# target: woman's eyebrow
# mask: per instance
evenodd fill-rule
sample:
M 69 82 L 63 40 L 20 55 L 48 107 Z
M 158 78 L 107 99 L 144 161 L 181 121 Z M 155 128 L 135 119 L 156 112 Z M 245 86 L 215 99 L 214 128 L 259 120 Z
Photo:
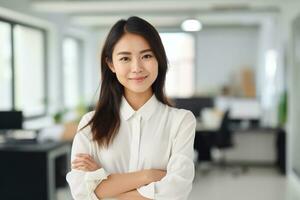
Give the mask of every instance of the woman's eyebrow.
M 152 52 L 152 50 L 150 49 L 146 49 L 139 52 L 142 53 L 140 54 L 148 52 Z
M 122 52 L 118 52 L 117 55 L 131 55 L 131 52 L 123 51 Z M 140 50 L 140 54 L 148 52 L 152 52 L 152 50 L 150 49 L 146 49 L 141 51 Z
M 124 52 L 126 51 L 117 53 L 117 55 L 130 55 L 132 53 L 128 52 Z

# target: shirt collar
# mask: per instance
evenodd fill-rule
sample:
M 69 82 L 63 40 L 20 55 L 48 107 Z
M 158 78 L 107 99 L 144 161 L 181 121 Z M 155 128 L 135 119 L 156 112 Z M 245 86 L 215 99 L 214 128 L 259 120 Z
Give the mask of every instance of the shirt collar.
M 123 95 L 120 108 L 120 112 L 122 116 L 126 121 L 136 113 L 141 115 L 143 119 L 148 120 L 153 114 L 155 110 L 156 110 L 159 103 L 154 94 L 153 94 L 151 98 L 140 108 L 136 111 L 131 107 Z

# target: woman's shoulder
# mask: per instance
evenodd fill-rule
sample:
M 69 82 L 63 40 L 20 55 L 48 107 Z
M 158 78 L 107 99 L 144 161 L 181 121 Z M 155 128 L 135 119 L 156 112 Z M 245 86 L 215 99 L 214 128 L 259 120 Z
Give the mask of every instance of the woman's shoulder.
M 90 121 L 94 115 L 95 113 L 94 109 L 93 111 L 91 111 L 87 113 L 86 113 L 82 116 L 81 121 Z
M 196 125 L 196 119 L 193 113 L 189 110 L 176 108 L 168 106 L 169 113 L 168 118 L 168 122 L 169 120 L 171 127 L 170 125 L 171 131 L 170 132 L 173 138 L 175 138 L 179 136 L 179 134 L 186 134 L 186 132 L 181 130 L 190 129 L 189 134 L 193 134 L 194 132 L 194 130 L 193 130 Z
M 189 110 L 178 108 L 173 107 L 169 106 L 167 106 L 168 110 L 169 110 L 170 116 L 171 116 L 177 120 L 185 120 L 183 119 L 192 120 L 196 120 L 194 114 Z
M 86 126 L 90 121 L 94 115 L 95 113 L 95 111 L 91 111 L 83 115 L 80 121 L 78 126 L 77 133 L 78 137 L 85 137 L 89 139 L 92 139 L 92 134 L 91 130 L 90 125 Z

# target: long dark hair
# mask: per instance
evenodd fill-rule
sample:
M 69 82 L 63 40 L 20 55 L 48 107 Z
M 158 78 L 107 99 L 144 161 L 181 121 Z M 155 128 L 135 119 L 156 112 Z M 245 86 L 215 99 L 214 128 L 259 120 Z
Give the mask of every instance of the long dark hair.
M 164 92 L 165 79 L 168 66 L 167 58 L 160 36 L 154 27 L 146 21 L 138 17 L 134 16 L 124 20 L 120 20 L 113 25 L 107 37 L 102 50 L 101 59 L 101 73 L 102 81 L 99 99 L 97 103 L 94 115 L 88 123 L 82 129 L 90 125 L 94 140 L 96 140 L 100 146 L 107 147 L 111 144 L 119 129 L 120 125 L 120 107 L 122 96 L 124 92 L 123 86 L 119 82 L 116 77 L 115 73 L 112 72 L 107 63 L 108 62 L 112 62 L 112 55 L 114 47 L 124 34 L 131 33 L 142 36 L 149 44 L 158 62 L 158 76 L 152 85 L 152 89 L 157 99 L 164 104 L 171 105 L 168 100 Z

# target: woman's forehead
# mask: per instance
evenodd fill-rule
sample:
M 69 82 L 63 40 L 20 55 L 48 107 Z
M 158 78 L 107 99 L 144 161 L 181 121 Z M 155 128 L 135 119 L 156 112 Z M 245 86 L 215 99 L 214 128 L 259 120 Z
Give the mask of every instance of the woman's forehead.
M 130 52 L 134 51 L 135 52 L 139 52 L 151 49 L 149 44 L 145 38 L 139 35 L 130 33 L 125 33 L 116 44 L 114 48 L 114 53 L 118 54 L 120 52 Z

